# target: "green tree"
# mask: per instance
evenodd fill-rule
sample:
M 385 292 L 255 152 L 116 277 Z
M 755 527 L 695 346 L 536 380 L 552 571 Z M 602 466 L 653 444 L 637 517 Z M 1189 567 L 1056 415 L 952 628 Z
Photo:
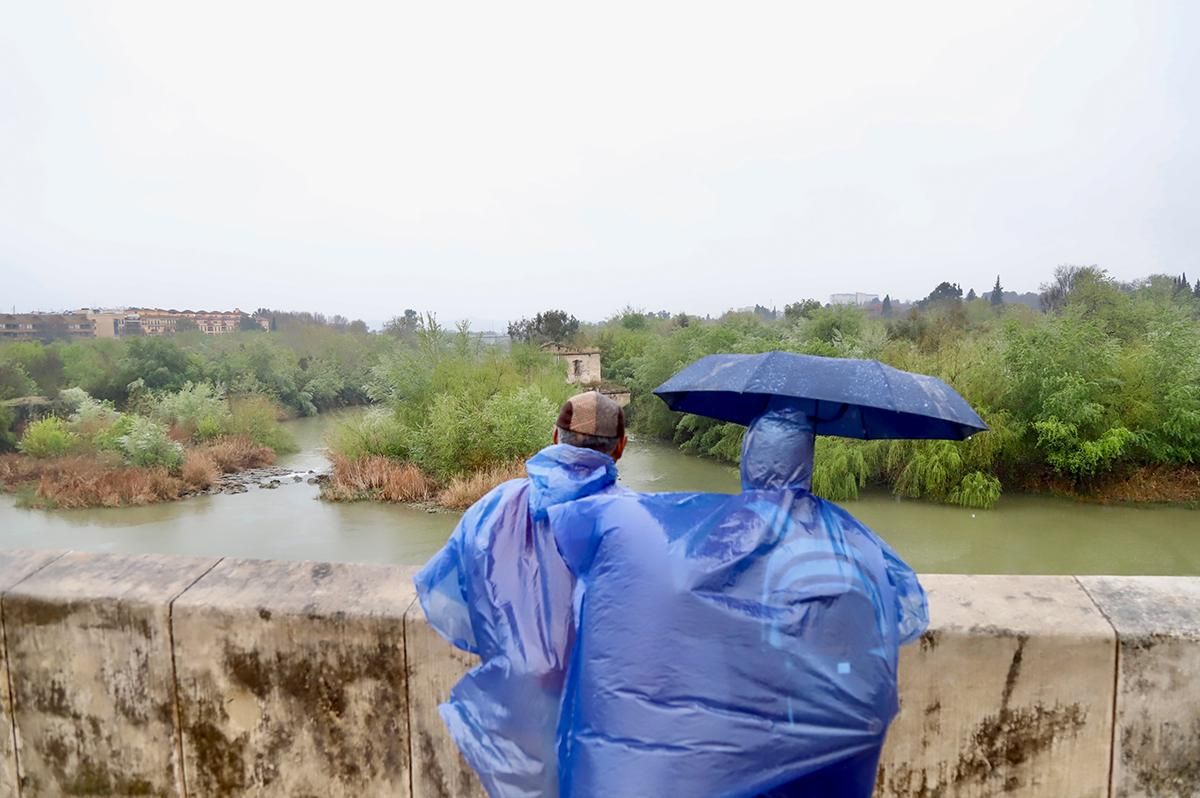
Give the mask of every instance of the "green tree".
M 816 311 L 822 308 L 821 303 L 814 299 L 807 298 L 797 302 L 784 305 L 784 316 L 785 320 L 793 322 L 803 319 L 811 318 L 812 314 Z
M 385 334 L 402 340 L 410 340 L 414 338 L 421 325 L 420 315 L 414 309 L 406 309 L 402 315 L 393 317 L 384 324 L 383 330 Z
M 28 376 L 20 363 L 0 361 L 0 401 L 34 395 L 37 391 L 37 387 L 33 380 Z
M 125 385 L 141 378 L 148 389 L 179 390 L 187 381 L 198 381 L 203 378 L 201 358 L 191 355 L 175 339 L 153 336 L 129 339 L 119 366 L 122 381 Z
M 566 343 L 572 340 L 580 330 L 580 323 L 577 318 L 561 310 L 549 310 L 539 313 L 531 319 L 527 318 L 508 324 L 508 335 L 514 340 L 530 343 L 538 343 L 553 342 Z
M 973 301 L 978 297 L 975 291 L 972 287 L 968 292 L 966 296 L 966 301 L 969 302 Z
M 1004 304 L 1004 294 L 999 275 L 997 275 L 996 281 L 990 295 L 991 306 L 998 307 Z
M 917 303 L 919 307 L 926 308 L 937 305 L 958 304 L 962 299 L 963 294 L 961 288 L 958 284 L 943 281 L 924 299 Z
M 891 318 L 893 313 L 892 302 L 890 298 L 890 294 L 886 294 L 884 298 L 881 307 L 881 314 L 883 318 Z

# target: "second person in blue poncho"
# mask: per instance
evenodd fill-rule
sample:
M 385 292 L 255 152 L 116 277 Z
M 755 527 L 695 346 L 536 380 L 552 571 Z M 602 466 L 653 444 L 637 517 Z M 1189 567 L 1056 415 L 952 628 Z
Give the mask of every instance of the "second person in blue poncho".
M 739 495 L 681 494 L 598 496 L 551 508 L 549 516 L 563 558 L 577 578 L 575 643 L 563 696 L 558 745 L 559 793 L 565 797 L 619 796 L 623 798 L 793 796 L 867 798 L 872 791 L 879 754 L 887 728 L 897 710 L 897 647 L 916 638 L 928 624 L 925 597 L 914 573 L 878 537 L 839 507 L 810 494 L 814 433 L 805 414 L 780 405 L 753 422 L 745 438 L 741 467 L 743 492 Z

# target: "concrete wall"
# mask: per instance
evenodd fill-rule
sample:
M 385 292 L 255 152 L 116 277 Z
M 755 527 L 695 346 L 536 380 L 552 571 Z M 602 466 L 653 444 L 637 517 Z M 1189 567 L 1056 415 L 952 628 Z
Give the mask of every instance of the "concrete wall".
M 478 783 L 446 735 L 436 708 L 473 659 L 449 647 L 427 626 L 411 592 L 412 568 L 172 557 L 9 551 L 0 553 L 0 796 L 421 796 L 482 796 Z M 900 709 L 881 762 L 877 795 L 898 798 L 1001 796 L 1105 797 L 1200 795 L 1200 578 L 925 576 L 934 622 L 921 642 L 903 650 Z

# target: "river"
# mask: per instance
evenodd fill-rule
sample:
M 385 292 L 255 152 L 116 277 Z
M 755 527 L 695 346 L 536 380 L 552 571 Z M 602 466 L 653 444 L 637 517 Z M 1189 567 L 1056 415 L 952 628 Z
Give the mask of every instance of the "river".
M 60 511 L 17 509 L 12 496 L 0 495 L 0 547 L 57 548 L 134 553 L 149 552 L 263 558 L 418 564 L 438 549 L 453 528 L 458 514 L 371 503 L 332 504 L 319 501 L 315 485 L 287 480 L 275 490 L 252 487 L 247 493 L 198 497 L 178 502 L 139 507 Z M 922 573 L 1100 574 L 1200 575 L 1200 511 L 1168 507 L 1105 507 L 1045 497 L 1014 495 L 1003 497 L 995 510 L 979 511 L 897 500 L 885 493 L 873 493 L 843 506 L 891 543 L 912 566 Z M 640 491 L 697 490 L 735 492 L 739 483 L 735 468 L 685 454 L 657 442 L 632 441 L 620 465 L 621 483 Z M 282 458 L 279 464 L 302 474 L 327 467 L 321 441 L 334 415 L 287 422 L 301 447 L 300 453 Z

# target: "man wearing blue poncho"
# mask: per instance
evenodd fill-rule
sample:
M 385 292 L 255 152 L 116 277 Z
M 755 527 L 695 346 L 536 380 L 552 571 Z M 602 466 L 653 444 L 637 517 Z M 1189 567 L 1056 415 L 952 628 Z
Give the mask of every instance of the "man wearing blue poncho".
M 557 504 L 595 495 L 618 495 L 627 491 L 616 485 L 616 464 L 625 446 L 624 413 L 614 401 L 595 391 L 568 399 L 560 411 L 554 434 L 554 443 L 527 461 L 528 478 L 505 482 L 480 499 L 465 514 L 447 543 L 415 577 L 420 602 L 431 625 L 454 646 L 479 655 L 482 662 L 457 684 L 440 712 L 455 742 L 492 798 L 531 798 L 557 795 L 556 730 L 564 676 L 574 635 L 572 595 L 575 581 L 556 550 L 547 520 L 547 511 Z

